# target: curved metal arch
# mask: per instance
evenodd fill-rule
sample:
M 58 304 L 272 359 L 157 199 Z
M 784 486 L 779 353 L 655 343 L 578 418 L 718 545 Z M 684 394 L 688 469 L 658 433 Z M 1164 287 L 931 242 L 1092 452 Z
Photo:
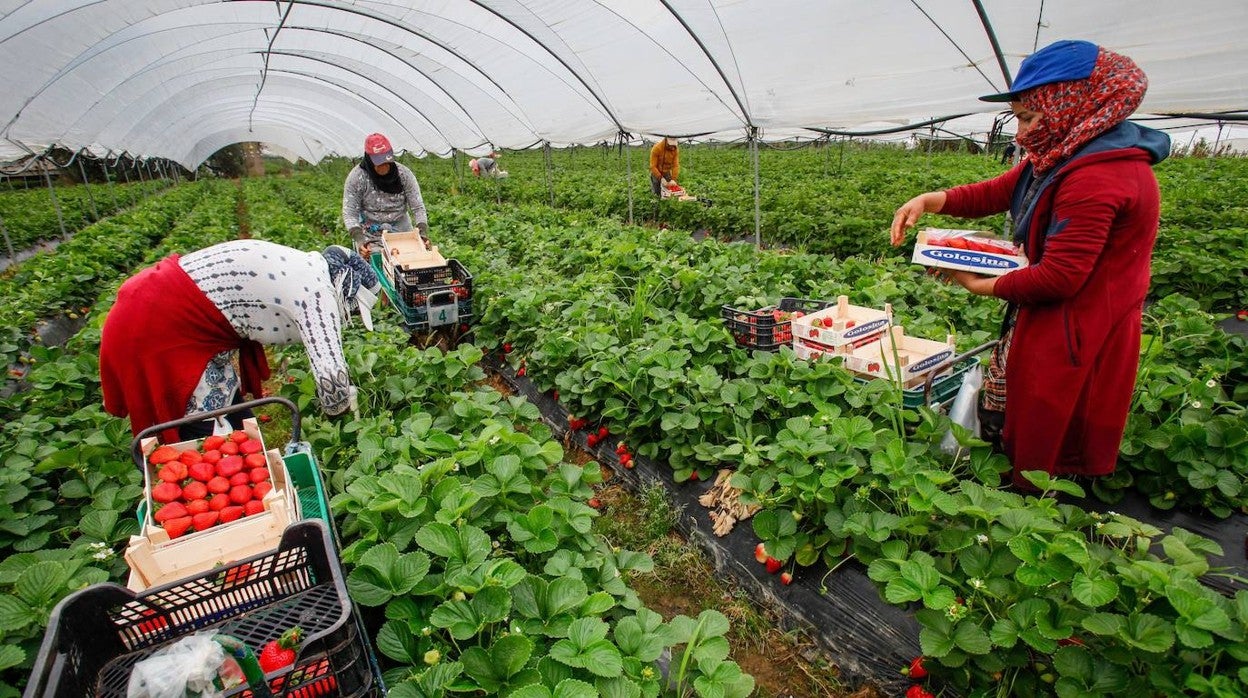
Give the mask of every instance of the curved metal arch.
M 134 138 L 133 134 L 137 131 L 141 132 L 146 129 L 147 122 L 156 114 L 160 112 L 161 105 L 173 100 L 188 91 L 200 89 L 206 84 L 220 82 L 231 79 L 246 79 L 245 76 L 227 76 L 222 78 L 204 81 L 185 87 L 172 95 L 164 102 L 154 105 L 143 117 L 136 119 L 132 128 L 123 135 L 123 140 L 130 142 L 142 142 L 142 138 Z M 188 118 L 197 118 L 201 116 L 200 111 L 182 113 L 178 118 L 170 122 L 161 132 L 162 134 Z M 324 83 L 340 91 L 353 95 L 365 102 L 369 102 L 360 95 L 319 77 L 313 77 L 311 81 Z M 383 109 L 384 113 L 401 128 L 406 131 L 403 121 Z M 321 120 L 334 118 L 322 108 L 318 113 Z M 352 127 L 352 123 L 336 118 L 348 129 Z M 214 106 L 219 106 L 228 102 L 218 101 L 215 105 L 211 104 L 205 106 L 210 109 Z M 301 75 L 294 75 L 298 80 L 302 81 L 310 79 Z M 408 131 L 409 135 L 416 141 L 422 140 L 416 135 Z M 430 128 L 431 132 L 442 135 L 436 128 Z M 310 104 L 317 104 L 310 100 Z M 281 71 L 282 75 L 287 71 Z
M 668 0 L 661 0 L 661 3 L 676 20 L 700 49 L 703 54 L 715 69 L 735 100 L 747 127 L 754 128 L 753 120 L 748 109 L 740 96 L 729 80 L 726 74 L 699 36 L 695 33 L 682 16 L 673 8 Z
M 960 114 L 939 117 L 924 121 L 897 127 L 867 131 L 851 131 L 813 127 L 806 127 L 806 130 L 829 135 L 852 137 L 883 135 L 908 131 L 967 116 L 973 114 L 968 112 Z
M 245 120 L 239 120 L 249 109 L 249 96 L 234 99 L 228 108 L 205 114 L 189 114 L 171 123 L 168 128 L 144 138 L 135 139 L 131 142 L 147 151 L 154 151 L 162 147 L 168 148 L 170 143 L 175 143 L 178 139 L 167 135 L 171 129 L 187 119 L 195 118 L 201 125 L 210 125 L 228 118 L 224 123 L 235 123 L 241 128 L 247 128 Z M 285 112 L 264 108 L 258 111 L 273 123 L 280 123 L 297 132 L 315 134 L 319 140 L 332 142 L 336 140 L 333 132 L 323 125 L 326 121 L 323 112 L 317 112 L 315 103 L 307 103 L 298 106 L 290 105 Z M 332 121 L 348 127 L 351 125 L 339 118 Z M 275 117 L 279 116 L 287 117 L 279 121 Z
M 497 88 L 502 94 L 507 95 L 507 91 L 487 73 L 461 53 L 423 32 L 418 31 L 399 23 L 366 11 L 344 8 L 324 3 L 295 0 L 291 0 L 291 6 L 298 4 L 311 6 L 326 10 L 346 12 L 391 26 L 435 45 L 457 58 Z M 5 133 L 17 122 L 25 108 L 58 81 L 72 73 L 79 67 L 107 52 L 131 42 L 145 38 L 153 34 L 166 31 L 176 31 L 181 28 L 173 27 L 155 32 L 141 33 L 109 47 L 83 60 L 82 53 L 69 64 L 48 80 L 33 93 L 14 114 L 5 128 Z M 393 56 L 410 67 L 445 93 L 456 105 L 460 107 L 472 122 L 472 128 L 485 139 L 489 141 L 489 137 L 471 115 L 438 81 L 433 79 L 421 70 L 404 59 Z M 248 20 L 240 23 L 248 27 L 235 32 L 228 32 L 223 36 L 231 36 L 254 31 L 262 26 L 256 22 Z M 170 63 L 163 58 L 153 62 L 134 73 L 131 77 L 141 75 L 155 68 Z M 324 30 L 318 28 L 301 26 L 299 29 L 330 34 L 358 41 L 362 40 L 342 33 Z M 534 128 L 527 120 L 527 115 L 525 119 L 517 119 L 527 130 L 536 135 Z M 224 35 L 217 35 L 212 37 L 195 42 L 191 46 L 218 40 Z M 449 64 L 441 63 L 448 69 L 458 74 L 459 70 Z M 267 2 L 270 0 L 229 0 L 233 2 L 248 2 L 263 1 Z M 403 99 L 396 93 L 388 89 L 384 90 L 391 93 L 398 99 Z M 138 22 L 126 26 L 127 30 L 142 23 Z M 188 9 L 193 10 L 206 6 L 200 5 Z M 421 114 L 422 118 L 433 123 L 427 116 Z M 218 25 L 225 24 L 234 24 L 234 22 L 219 22 Z M 500 104 L 504 104 L 495 97 L 490 96 L 495 101 Z M 100 98 L 93 106 L 102 102 L 105 98 Z M 504 105 L 504 109 L 510 113 L 513 111 Z M 75 123 L 81 120 L 81 116 Z M 516 114 L 512 113 L 513 119 Z M 74 9 L 84 9 L 80 7 Z
M 1011 73 L 1005 59 L 993 26 L 981 1 L 982 0 L 971 0 L 979 17 L 981 23 L 987 35 L 1006 84 L 1007 89 L 1012 86 L 1012 78 Z
M 443 136 L 441 131 L 434 122 L 431 121 L 427 116 L 422 113 L 401 96 L 386 88 L 384 86 L 378 85 L 379 91 L 393 96 L 393 98 L 413 108 L 413 112 L 421 117 L 429 126 L 431 130 Z M 198 53 L 192 54 L 173 59 L 161 65 L 167 65 L 178 60 L 183 60 L 191 58 L 200 58 L 215 52 L 215 51 L 206 51 Z M 221 49 L 216 52 L 228 52 L 226 57 L 234 57 L 248 54 L 240 52 L 232 48 L 230 49 Z M 383 112 L 397 123 L 401 125 L 404 124 L 404 121 L 395 117 L 383 108 Z M 164 100 L 148 111 L 141 119 L 147 119 L 147 114 L 151 113 L 161 105 L 165 104 L 169 100 Z M 120 86 L 139 76 L 142 73 L 135 73 L 119 83 Z M 363 96 L 353 92 L 363 101 L 372 102 Z M 409 135 L 413 136 L 413 140 L 422 140 L 408 130 Z M 149 94 L 153 90 L 161 88 L 159 84 L 148 90 Z M 371 84 L 377 84 L 365 76 L 359 76 L 365 78 Z M 152 64 L 145 70 L 155 69 L 154 64 Z M 359 75 L 357 72 L 342 68 L 353 74 Z M 307 58 L 298 54 L 294 54 L 298 57 Z M 324 59 L 311 59 L 314 60 L 320 60 L 325 63 Z M 242 72 L 235 75 L 238 76 L 243 76 Z M 254 54 L 255 50 L 248 52 Z M 92 106 L 93 110 L 98 104 Z M 180 89 L 179 93 L 185 91 Z M 403 127 L 406 132 L 406 127 Z
M 512 27 L 532 41 L 539 47 L 562 65 L 598 102 L 606 114 L 620 131 L 625 131 L 624 127 L 614 112 L 607 104 L 604 98 L 597 93 L 579 73 L 575 70 L 560 56 L 547 45 L 533 36 L 530 32 L 496 10 L 483 4 L 478 0 L 468 0 L 474 5 L 486 11 Z
M 342 12 L 379 22 L 421 38 L 440 47 L 465 61 L 489 80 L 505 94 L 509 93 L 483 70 L 470 60 L 423 32 L 384 16 L 355 7 L 347 7 L 320 0 L 289 0 L 295 4 L 310 6 L 337 12 Z M 603 100 L 584 80 L 581 76 L 543 44 L 506 18 L 499 15 L 490 8 L 481 5 L 475 0 L 470 1 L 512 26 L 529 38 L 559 62 L 590 94 L 600 110 L 619 127 L 619 121 Z M 538 62 L 533 62 L 543 70 L 570 87 L 567 82 Z M 479 35 L 491 40 L 508 49 L 513 48 L 504 43 L 478 31 Z M 226 2 L 270 2 L 273 0 L 222 0 Z M 515 51 L 518 55 L 528 57 L 523 52 Z M 473 27 L 464 27 L 475 31 Z
M 441 83 L 410 61 L 403 57 L 387 51 L 376 45 L 347 32 L 333 30 L 291 25 L 286 28 L 293 30 L 300 30 L 313 31 L 337 36 L 357 42 L 369 48 L 384 52 L 389 56 L 401 62 L 415 72 L 419 74 L 440 90 L 477 126 L 477 131 L 484 134 L 484 129 L 479 126 L 469 110 L 445 87 Z M 484 90 L 479 90 L 482 94 L 499 105 L 536 137 L 536 131 L 527 121 L 527 117 L 520 118 L 501 100 Z

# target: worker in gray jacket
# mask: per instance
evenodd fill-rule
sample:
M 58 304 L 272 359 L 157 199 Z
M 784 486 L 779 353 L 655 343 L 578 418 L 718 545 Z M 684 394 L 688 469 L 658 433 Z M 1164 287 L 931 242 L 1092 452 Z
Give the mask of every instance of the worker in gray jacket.
M 378 132 L 368 136 L 365 141 L 365 154 L 358 166 L 352 168 L 344 184 L 342 211 L 343 221 L 358 251 L 367 258 L 372 246 L 380 246 L 383 225 L 394 231 L 419 230 L 422 238 L 427 241 L 427 216 L 419 185 L 412 171 L 395 160 L 392 146 L 387 138 Z

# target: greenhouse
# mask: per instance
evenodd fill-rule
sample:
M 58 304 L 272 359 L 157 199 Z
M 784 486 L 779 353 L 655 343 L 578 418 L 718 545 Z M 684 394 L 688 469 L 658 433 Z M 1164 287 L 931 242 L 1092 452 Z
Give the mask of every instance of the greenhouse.
M 1248 696 L 1248 41 L 1248 4 L 1043 0 L 598 0 L 18 0 L 0 4 L 0 310 L 0 415 L 0 698 L 235 696 L 642 698 L 1034 696 Z

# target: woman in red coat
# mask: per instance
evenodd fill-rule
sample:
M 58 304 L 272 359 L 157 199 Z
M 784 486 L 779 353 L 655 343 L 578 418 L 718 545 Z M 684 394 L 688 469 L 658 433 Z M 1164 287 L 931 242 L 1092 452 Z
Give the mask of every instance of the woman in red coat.
M 989 367 L 983 408 L 1005 411 L 1002 444 L 1013 465 L 1013 484 L 1026 490 L 1032 487 L 1020 474 L 1029 470 L 1100 477 L 1114 472 L 1138 368 L 1142 309 L 1150 278 L 1150 261 L 1159 221 L 1159 189 L 1151 167 L 1169 155 L 1169 136 L 1125 121 L 1140 104 L 1148 84 L 1144 73 L 1128 58 L 1084 41 L 1061 41 L 1024 59 L 1011 93 L 980 98 L 986 101 L 1009 101 L 1018 123 L 1016 139 L 1028 154 L 1019 165 L 995 179 L 916 196 L 896 211 L 890 234 L 896 246 L 925 211 L 972 218 L 1008 211 L 1015 225 L 1015 241 L 1025 244 L 1030 266 L 995 278 L 962 271 L 947 274 L 973 294 L 997 296 L 1009 302 L 1002 340 Z

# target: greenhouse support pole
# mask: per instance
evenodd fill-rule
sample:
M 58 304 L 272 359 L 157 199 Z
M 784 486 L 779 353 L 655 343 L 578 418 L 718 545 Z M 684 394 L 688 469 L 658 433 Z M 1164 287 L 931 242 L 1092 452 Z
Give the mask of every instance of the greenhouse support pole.
M 543 150 L 545 169 L 545 177 L 551 208 L 555 208 L 555 198 L 552 180 L 551 146 L 548 140 L 543 143 Z
M 846 142 L 849 137 L 842 136 L 838 136 L 839 146 L 838 174 L 843 168 L 843 164 Z
M 118 201 L 112 176 L 108 169 L 107 156 L 103 160 L 103 168 L 108 190 L 113 203 L 113 208 L 114 212 L 119 210 L 120 206 Z
M 80 152 L 77 158 L 80 172 L 83 181 L 83 185 L 87 192 L 92 214 L 94 220 L 98 221 L 100 217 L 92 191 L 90 187 L 84 165 L 82 159 Z
M 46 168 L 44 170 L 44 176 L 57 216 L 58 223 L 61 231 L 62 238 L 68 237 L 61 208 L 58 197 L 56 195 L 50 176 Z
M 753 179 L 754 213 L 755 241 L 756 247 L 761 247 L 760 189 L 758 145 L 758 128 L 750 125 L 748 139 L 749 141 L 752 165 Z
M 127 186 L 127 190 L 130 195 L 130 204 L 132 207 L 135 203 L 134 191 L 130 186 L 130 181 L 128 177 L 128 169 L 125 165 L 120 168 L 123 175 L 123 178 Z M 121 164 L 120 158 L 118 163 Z
M 6 226 L 2 217 L 0 217 L 0 233 L 2 233 L 8 254 L 8 258 L 11 264 L 15 262 L 15 252 Z
M 626 177 L 628 200 L 628 223 L 630 226 L 634 225 L 634 206 L 633 183 L 631 163 L 632 158 L 631 149 L 625 139 L 626 134 L 621 132 L 619 137 L 621 143 L 625 149 L 626 163 Z

